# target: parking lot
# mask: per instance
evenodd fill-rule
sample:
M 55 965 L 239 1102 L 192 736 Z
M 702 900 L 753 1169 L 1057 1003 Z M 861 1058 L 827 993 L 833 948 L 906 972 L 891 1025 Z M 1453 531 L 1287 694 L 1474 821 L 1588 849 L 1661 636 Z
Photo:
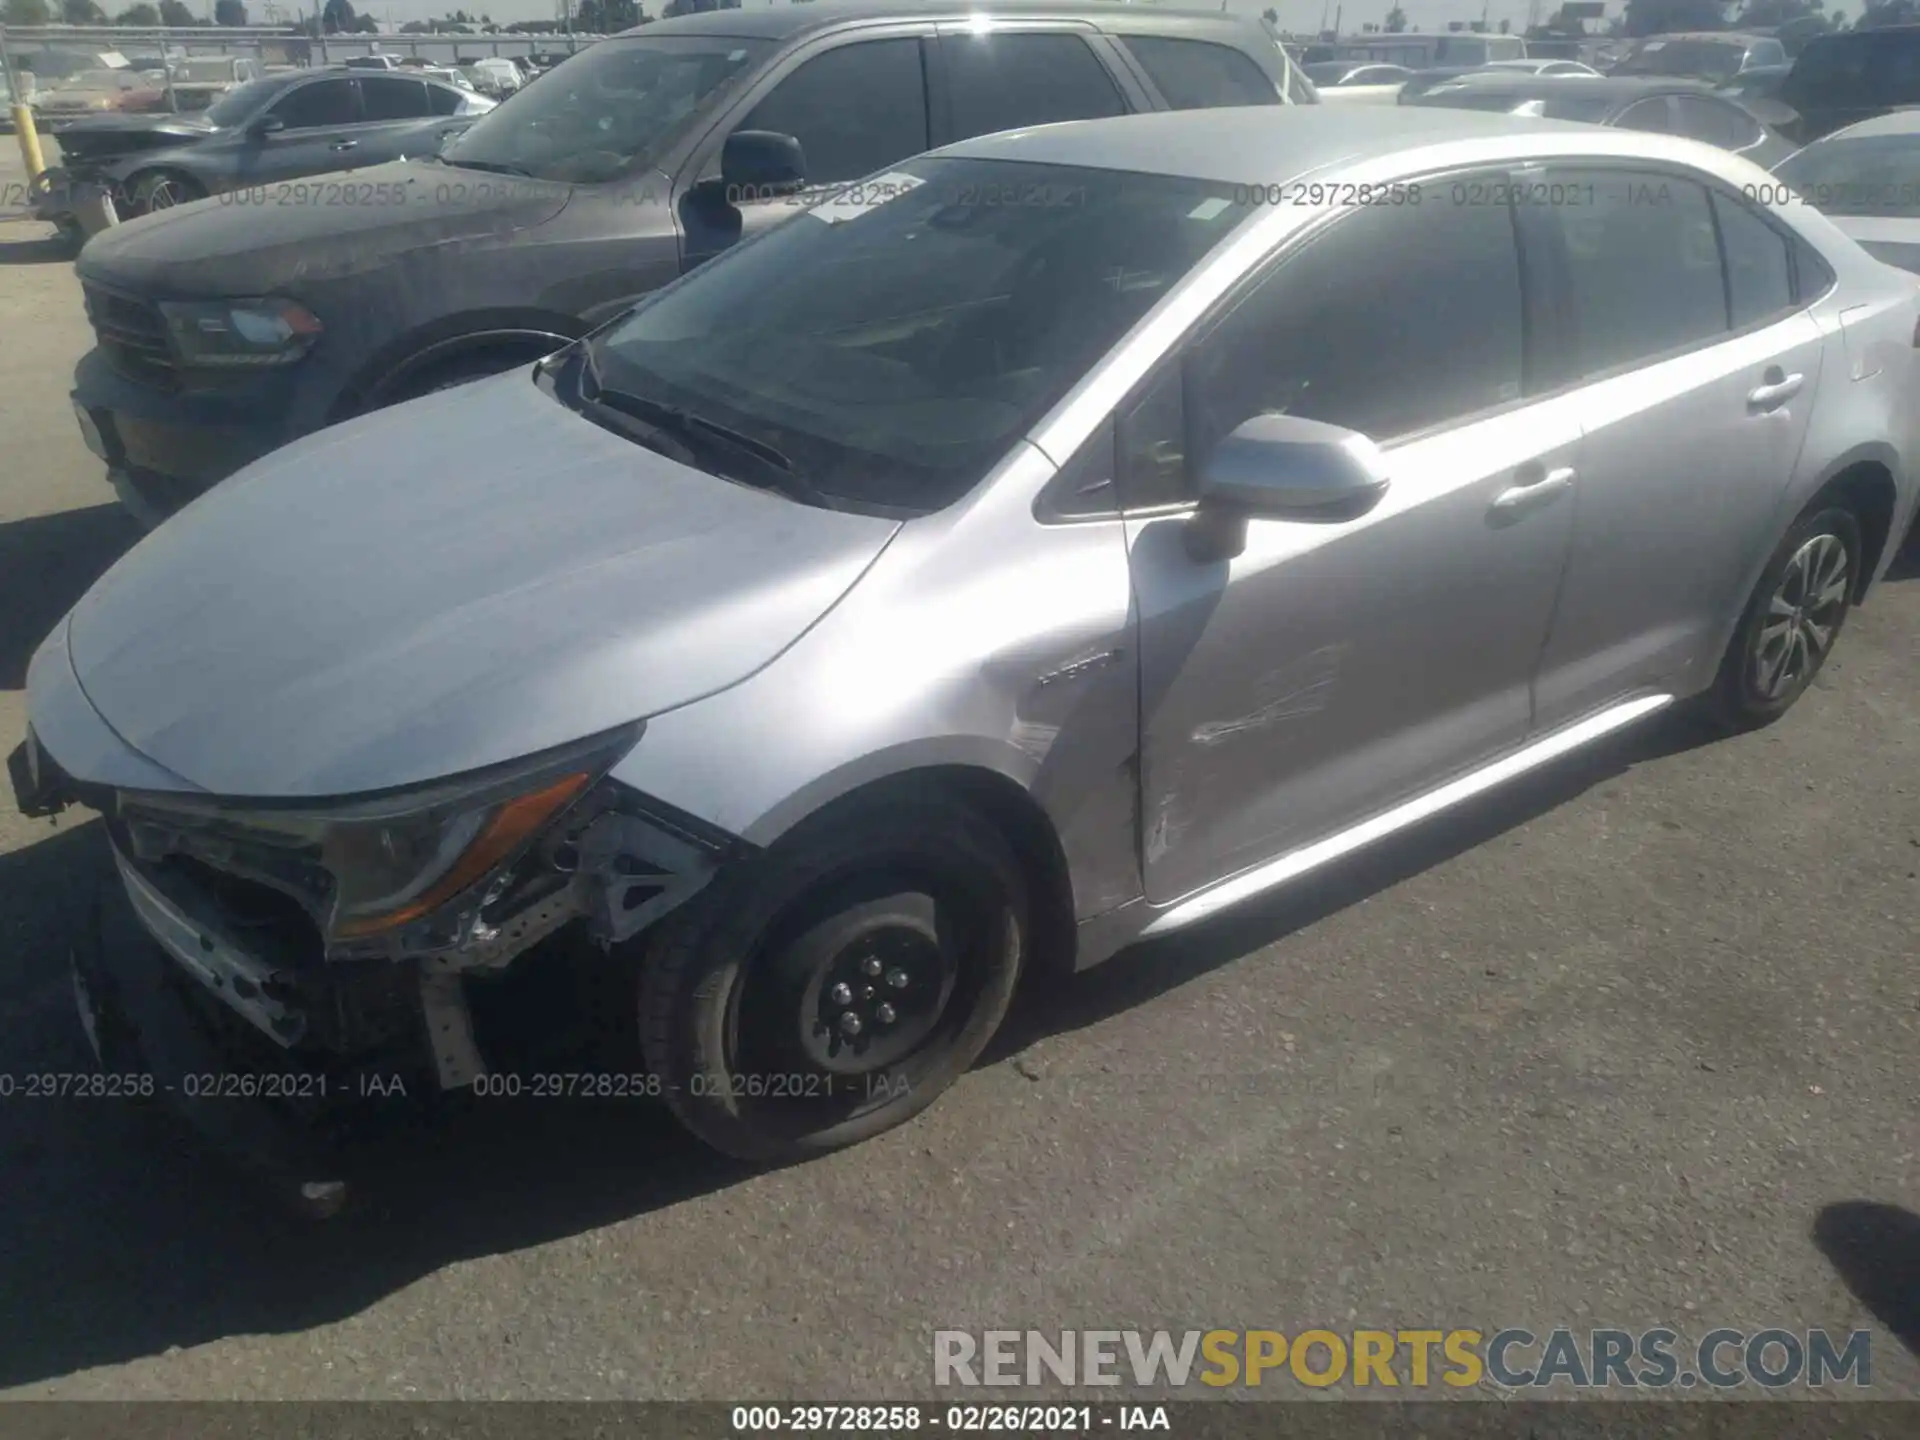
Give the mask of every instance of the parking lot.
M 931 1395 L 935 1329 L 1478 1328 L 1871 1329 L 1873 1397 L 1920 1397 L 1920 564 L 1911 547 L 1873 603 L 1856 615 L 1815 692 L 1772 729 L 1727 742 L 1666 721 L 1219 924 L 1129 952 L 1050 997 L 1029 996 L 981 1065 L 919 1122 L 825 1161 L 764 1173 L 714 1159 L 650 1107 L 489 1101 L 411 1145 L 347 1215 L 323 1227 L 282 1219 L 157 1118 L 120 1100 L 0 1100 L 0 1394 L 16 1398 L 795 1398 L 858 1400 Z M 42 635 L 136 536 L 73 425 L 67 377 L 90 341 L 71 267 L 36 225 L 0 222 L 0 750 L 22 733 L 26 660 Z M 64 967 L 104 850 L 93 820 L 25 821 L 0 792 L 0 1076 L 73 1071 L 85 1061 Z M 10 140 L 0 144 L 0 188 L 22 180 Z

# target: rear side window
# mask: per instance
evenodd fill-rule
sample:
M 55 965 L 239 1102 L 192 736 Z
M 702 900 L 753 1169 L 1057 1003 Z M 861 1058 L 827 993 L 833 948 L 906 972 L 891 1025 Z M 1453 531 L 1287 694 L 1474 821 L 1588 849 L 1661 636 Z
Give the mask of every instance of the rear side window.
M 355 119 L 351 82 L 345 79 L 326 79 L 303 85 L 289 92 L 272 107 L 271 113 L 282 120 L 288 129 L 296 129 L 351 124 Z
M 1169 104 L 1177 110 L 1281 103 L 1274 84 L 1247 55 L 1232 47 L 1209 42 L 1142 36 L 1123 37 L 1123 42 Z
M 801 142 L 809 185 L 834 184 L 857 179 L 929 148 L 925 88 L 919 40 L 910 38 L 865 41 L 841 46 L 807 61 L 783 80 L 736 128 L 790 134 Z
M 1201 454 L 1243 421 L 1262 413 L 1282 413 L 1338 424 L 1386 442 L 1516 400 L 1523 394 L 1523 303 L 1519 262 L 1510 208 L 1503 202 L 1424 207 L 1365 207 L 1341 218 L 1278 266 L 1196 347 L 1188 368 L 1186 393 L 1192 454 Z
M 1704 186 L 1658 174 L 1568 168 L 1550 172 L 1551 190 L 1579 197 L 1585 203 L 1541 206 L 1558 229 L 1564 245 L 1579 348 L 1579 373 L 1586 377 L 1650 359 L 1727 332 L 1728 306 L 1712 207 Z
M 423 118 L 430 113 L 425 83 L 419 80 L 394 76 L 368 75 L 360 80 L 365 117 L 369 121 L 378 121 Z
M 1728 298 L 1733 328 L 1737 330 L 1793 308 L 1791 245 L 1779 230 L 1743 205 L 1722 194 L 1714 194 L 1712 203 L 1725 257 Z
M 1734 106 L 1704 97 L 1679 96 L 1673 98 L 1677 134 L 1730 150 L 1737 150 L 1758 142 L 1762 137 L 1759 122 Z
M 1674 133 L 1668 97 L 1660 96 L 1641 101 L 1627 108 L 1614 121 L 1615 127 L 1642 132 L 1666 134 Z
M 992 32 L 942 36 L 938 42 L 945 66 L 951 135 L 955 141 L 993 132 L 1056 122 L 1121 115 L 1127 108 L 1121 93 L 1092 49 L 1076 35 L 1060 33 Z

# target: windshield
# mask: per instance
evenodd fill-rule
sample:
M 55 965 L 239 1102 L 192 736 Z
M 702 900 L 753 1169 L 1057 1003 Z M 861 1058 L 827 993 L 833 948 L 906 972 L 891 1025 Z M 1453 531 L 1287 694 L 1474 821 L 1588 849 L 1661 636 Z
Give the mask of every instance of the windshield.
M 605 387 L 696 413 L 783 452 L 810 485 L 836 498 L 896 513 L 936 510 L 963 495 L 1160 298 L 1252 210 L 1225 183 L 1002 161 L 921 157 L 886 175 L 848 187 L 702 267 L 588 343 Z
M 1775 174 L 1809 204 L 1832 215 L 1920 218 L 1920 150 L 1913 135 L 1885 135 L 1820 142 L 1798 151 L 1776 167 Z
M 614 179 L 658 156 L 689 120 L 734 81 L 748 73 L 774 47 L 767 41 L 718 37 L 680 36 L 606 40 L 572 58 L 548 83 L 520 90 L 443 149 L 441 158 L 451 164 L 503 169 L 551 180 L 589 184 Z
M 276 76 L 253 80 L 225 93 L 204 111 L 207 120 L 216 126 L 226 127 L 244 123 L 254 112 L 289 88 L 285 77 Z
M 1745 45 L 1710 41 L 1652 40 L 1645 43 L 1615 66 L 1612 73 L 1624 75 L 1700 76 L 1726 80 L 1739 72 L 1745 53 Z
M 231 61 L 222 59 L 190 59 L 177 66 L 175 74 L 177 80 L 202 83 L 230 81 L 233 77 L 233 66 Z

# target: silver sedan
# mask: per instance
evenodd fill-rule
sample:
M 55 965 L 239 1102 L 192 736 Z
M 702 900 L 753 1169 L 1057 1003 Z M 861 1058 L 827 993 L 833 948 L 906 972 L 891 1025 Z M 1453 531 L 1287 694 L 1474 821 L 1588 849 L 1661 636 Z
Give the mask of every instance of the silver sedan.
M 1767 174 L 1731 154 L 1667 137 L 1442 109 L 1273 107 L 1058 125 L 966 141 L 826 195 L 546 361 L 331 428 L 269 456 L 156 530 L 95 585 L 39 649 L 29 676 L 30 737 L 10 763 L 26 814 L 87 802 L 108 813 L 117 874 L 76 987 L 107 1064 L 163 1074 L 204 1066 L 204 1011 L 252 1071 L 330 1077 L 396 1069 L 421 1086 L 521 1093 L 521 1060 L 489 1043 L 482 1004 L 552 979 L 641 1056 L 580 1093 L 656 1094 L 713 1146 L 758 1160 L 803 1157 L 867 1138 L 911 1118 L 966 1072 L 998 1027 L 1023 972 L 1091 967 L 1140 937 L 1175 934 L 1684 702 L 1737 729 L 1771 723 L 1807 691 L 1914 514 L 1916 289 L 1805 205 L 1766 202 Z M 303 1157 L 302 1194 L 332 1204 L 339 1178 Z

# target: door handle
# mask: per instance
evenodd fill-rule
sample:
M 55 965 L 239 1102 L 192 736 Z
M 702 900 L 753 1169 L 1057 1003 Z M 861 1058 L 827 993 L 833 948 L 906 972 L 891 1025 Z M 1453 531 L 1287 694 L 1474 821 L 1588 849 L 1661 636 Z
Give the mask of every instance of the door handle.
M 1750 391 L 1747 397 L 1748 409 L 1761 413 L 1769 413 L 1782 407 L 1799 393 L 1804 383 L 1804 375 L 1797 373 L 1789 375 L 1776 366 L 1763 373 L 1762 384 Z
M 1516 483 L 1500 493 L 1491 503 L 1494 510 L 1511 511 L 1545 500 L 1571 489 L 1578 474 L 1572 467 L 1544 468 L 1536 464 L 1523 466 L 1515 472 Z
M 352 139 L 337 140 L 330 144 L 329 148 L 333 151 L 345 151 L 358 147 L 359 141 Z

